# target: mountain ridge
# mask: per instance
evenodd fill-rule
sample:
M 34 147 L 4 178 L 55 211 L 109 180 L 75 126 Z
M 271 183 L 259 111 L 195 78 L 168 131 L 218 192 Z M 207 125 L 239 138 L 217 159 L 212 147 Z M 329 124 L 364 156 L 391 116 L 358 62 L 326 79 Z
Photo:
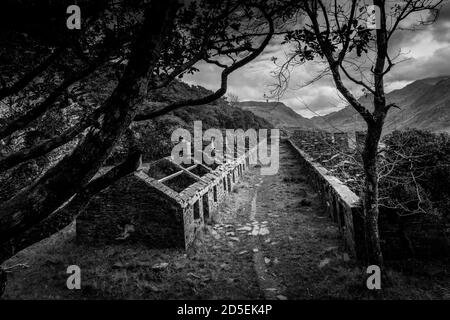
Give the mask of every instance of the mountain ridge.
M 275 127 L 296 127 L 315 128 L 315 125 L 308 119 L 295 112 L 294 110 L 286 105 L 282 102 L 274 102 L 252 101 L 242 101 L 237 104 L 237 106 L 244 110 L 249 111 L 271 123 Z
M 386 134 L 398 129 L 400 130 L 410 128 L 429 130 L 435 132 L 450 132 L 450 75 L 416 80 L 402 88 L 389 92 L 386 96 L 387 103 L 396 103 L 401 109 L 392 108 L 387 115 L 383 133 Z M 315 117 L 311 118 L 315 125 L 321 129 L 330 130 L 335 128 L 343 131 L 366 130 L 366 124 L 360 115 L 349 105 L 340 110 L 321 117 Z M 372 97 L 368 95 L 357 100 L 373 111 Z
M 410 128 L 429 130 L 433 132 L 450 132 L 450 75 L 437 77 L 425 78 L 414 81 L 402 88 L 394 90 L 386 94 L 387 103 L 396 103 L 401 109 L 392 108 L 386 118 L 383 134 L 387 134 L 395 130 L 400 130 Z M 297 114 L 293 109 L 281 102 L 244 101 L 239 103 L 239 107 L 252 112 L 260 117 L 265 119 L 276 127 L 302 127 L 306 129 L 320 129 L 330 131 L 345 131 L 366 130 L 366 124 L 360 115 L 349 105 L 339 110 L 323 116 L 315 116 L 309 119 Z M 369 109 L 373 111 L 372 95 L 359 97 L 358 101 Z

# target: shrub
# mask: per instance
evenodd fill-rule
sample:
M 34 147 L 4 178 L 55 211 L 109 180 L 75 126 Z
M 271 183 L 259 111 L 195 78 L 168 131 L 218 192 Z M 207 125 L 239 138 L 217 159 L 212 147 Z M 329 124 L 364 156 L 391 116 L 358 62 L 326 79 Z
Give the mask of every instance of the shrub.
M 428 212 L 435 212 L 442 216 L 448 216 L 448 208 L 450 204 L 450 136 L 444 133 L 438 134 L 414 129 L 403 131 L 396 131 L 385 137 L 384 141 L 386 145 L 385 150 L 381 157 L 381 163 L 390 166 L 388 175 L 380 180 L 380 190 L 389 197 L 391 202 L 396 202 L 404 206 L 405 211 L 421 208 Z

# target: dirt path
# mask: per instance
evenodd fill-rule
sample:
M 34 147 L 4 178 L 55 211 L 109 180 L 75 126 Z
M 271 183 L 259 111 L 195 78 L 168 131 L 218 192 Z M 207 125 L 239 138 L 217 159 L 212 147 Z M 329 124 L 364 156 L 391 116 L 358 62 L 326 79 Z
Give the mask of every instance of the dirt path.
M 156 299 L 318 299 L 343 298 L 356 299 L 372 297 L 365 286 L 365 273 L 342 249 L 337 228 L 325 214 L 317 195 L 309 186 L 302 173 L 293 150 L 286 143 L 280 143 L 280 168 L 278 174 L 270 176 L 261 176 L 259 168 L 251 168 L 233 189 L 227 201 L 222 205 L 218 219 L 214 225 L 206 226 L 194 244 L 193 248 L 187 252 L 179 250 L 157 250 L 127 245 L 93 247 L 76 244 L 73 226 L 23 251 L 7 262 L 6 266 L 25 263 L 29 268 L 19 268 L 10 273 L 4 298 L 76 299 L 115 298 Z M 443 276 L 434 283 L 423 277 L 409 277 L 396 273 L 391 275 L 398 283 L 387 291 L 385 298 L 435 298 L 450 297 L 444 283 L 449 280 Z M 75 264 L 81 267 L 82 273 L 82 290 L 72 291 L 66 288 L 66 267 Z
M 246 228 L 253 227 L 251 232 L 240 234 L 243 243 L 248 243 L 248 247 L 252 249 L 254 265 L 260 287 L 265 294 L 266 298 L 291 299 L 328 298 L 334 291 L 329 281 L 333 277 L 328 274 L 337 271 L 329 268 L 337 263 L 341 266 L 347 264 L 348 255 L 339 248 L 341 243 L 337 227 L 325 216 L 324 210 L 317 195 L 310 187 L 305 180 L 292 149 L 287 144 L 281 143 L 280 148 L 280 168 L 277 175 L 261 176 L 257 168 L 249 178 L 248 187 L 251 194 L 249 209 L 247 209 L 248 219 L 240 222 Z M 237 230 L 243 227 L 238 225 Z

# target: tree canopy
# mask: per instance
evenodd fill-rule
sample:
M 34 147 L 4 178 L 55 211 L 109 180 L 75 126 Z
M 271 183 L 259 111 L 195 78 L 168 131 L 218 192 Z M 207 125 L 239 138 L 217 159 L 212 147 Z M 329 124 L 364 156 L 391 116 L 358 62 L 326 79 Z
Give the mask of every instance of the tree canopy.
M 296 4 L 290 1 L 210 0 L 184 1 L 77 1 L 81 11 L 81 30 L 71 30 L 66 27 L 68 1 L 32 1 L 8 0 L 3 3 L 0 36 L 2 60 L 0 64 L 0 174 L 9 172 L 19 165 L 46 157 L 50 159 L 46 169 L 39 173 L 33 182 L 0 204 L 0 242 L 9 241 L 2 253 L 3 259 L 28 244 L 20 234 L 24 232 L 31 234 L 43 224 L 57 220 L 67 224 L 90 197 L 121 176 L 136 169 L 140 151 L 131 149 L 128 160 L 97 179 L 93 177 L 133 122 L 152 119 L 184 106 L 200 106 L 222 97 L 226 92 L 229 75 L 261 54 L 280 25 L 292 16 L 290 8 Z M 168 86 L 173 80 L 198 71 L 195 65 L 200 62 L 211 64 L 220 69 L 220 87 L 204 96 L 145 108 L 141 107 L 157 90 Z

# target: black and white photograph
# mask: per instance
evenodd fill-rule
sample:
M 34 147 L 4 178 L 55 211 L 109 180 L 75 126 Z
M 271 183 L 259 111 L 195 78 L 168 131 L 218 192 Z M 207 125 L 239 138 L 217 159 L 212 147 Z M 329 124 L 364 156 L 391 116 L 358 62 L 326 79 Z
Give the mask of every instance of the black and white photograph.
M 270 317 L 289 306 L 298 312 L 305 300 L 359 300 L 450 300 L 450 0 L 0 0 L 0 305 L 8 300 L 145 300 L 149 303 L 172 301 L 163 313 L 178 319 L 229 318 L 248 316 L 253 319 Z

